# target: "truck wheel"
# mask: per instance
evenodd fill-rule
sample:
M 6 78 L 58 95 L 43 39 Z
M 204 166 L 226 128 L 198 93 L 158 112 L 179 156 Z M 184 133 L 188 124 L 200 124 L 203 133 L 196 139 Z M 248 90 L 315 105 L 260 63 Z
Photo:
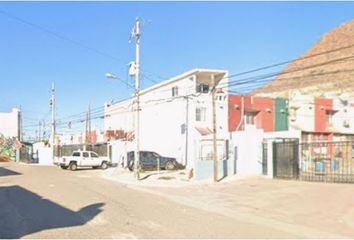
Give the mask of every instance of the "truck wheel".
M 70 164 L 69 168 L 71 171 L 75 171 L 77 168 L 77 164 L 74 162 Z
M 61 166 L 61 169 L 65 169 L 64 170 L 68 168 L 67 166 Z
M 101 167 L 103 169 L 107 169 L 108 167 L 108 166 L 107 162 L 102 162 Z
M 174 170 L 175 169 L 175 165 L 172 163 L 174 162 L 168 161 L 165 166 L 165 169 L 168 170 Z

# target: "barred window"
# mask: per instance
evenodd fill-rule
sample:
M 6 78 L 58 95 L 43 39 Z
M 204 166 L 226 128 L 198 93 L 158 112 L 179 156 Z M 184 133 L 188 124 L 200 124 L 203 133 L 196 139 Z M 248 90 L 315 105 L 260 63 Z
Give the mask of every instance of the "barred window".
M 196 121 L 205 121 L 206 117 L 206 108 L 204 107 L 197 107 L 196 110 Z

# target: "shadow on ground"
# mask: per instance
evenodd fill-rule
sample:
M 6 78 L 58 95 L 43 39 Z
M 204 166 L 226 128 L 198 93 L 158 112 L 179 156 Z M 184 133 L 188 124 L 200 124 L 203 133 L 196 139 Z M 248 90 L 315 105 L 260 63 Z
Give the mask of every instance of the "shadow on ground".
M 21 175 L 22 174 L 15 171 L 13 171 L 3 167 L 0 167 L 0 177 L 5 176 L 17 175 Z
M 20 238 L 29 234 L 49 229 L 70 227 L 83 225 L 85 224 L 99 214 L 102 210 L 103 203 L 98 203 L 86 206 L 77 211 L 73 211 L 49 200 L 45 199 L 38 195 L 19 186 L 8 186 L 6 187 L 0 187 L 0 239 L 16 238 Z

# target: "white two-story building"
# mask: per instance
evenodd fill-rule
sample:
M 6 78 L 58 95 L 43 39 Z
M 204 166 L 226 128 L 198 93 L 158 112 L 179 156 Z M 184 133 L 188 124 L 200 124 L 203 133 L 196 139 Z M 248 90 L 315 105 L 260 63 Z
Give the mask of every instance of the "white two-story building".
M 198 162 L 205 162 L 212 163 L 212 134 L 213 130 L 212 119 L 212 96 L 211 91 L 215 81 L 216 87 L 216 114 L 218 154 L 220 160 L 228 158 L 228 120 L 228 103 L 227 94 L 228 72 L 223 70 L 201 69 L 194 69 L 140 91 L 140 151 L 154 151 L 164 156 L 171 157 L 175 157 L 177 161 L 189 168 L 197 168 Z M 120 148 L 112 148 L 112 158 L 118 158 L 126 153 L 126 151 L 134 150 L 134 110 L 135 104 L 133 104 L 134 98 L 133 98 L 114 104 L 106 104 L 105 109 L 104 128 L 107 141 L 113 144 L 119 142 Z
M 5 113 L 0 113 L 0 134 L 7 138 L 11 138 L 16 137 L 14 138 L 20 139 L 20 125 L 21 113 L 19 109 L 15 108 L 13 108 L 11 112 Z

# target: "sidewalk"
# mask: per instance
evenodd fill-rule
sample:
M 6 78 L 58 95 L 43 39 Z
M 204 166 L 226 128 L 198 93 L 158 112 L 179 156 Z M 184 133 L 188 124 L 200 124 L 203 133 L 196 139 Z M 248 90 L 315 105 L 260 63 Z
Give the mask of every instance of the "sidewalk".
M 140 173 L 140 177 L 138 181 L 135 177 L 134 173 L 126 169 L 116 168 L 111 168 L 104 171 L 101 176 L 106 179 L 128 185 L 136 186 L 155 187 L 171 187 L 175 188 L 189 186 L 196 182 L 191 179 L 188 179 L 188 175 L 186 170 L 173 171 L 169 171 L 161 170 L 160 172 L 156 171 L 152 171 L 144 172 Z
M 183 170 L 171 171 L 161 170 L 160 172 L 156 171 L 141 172 L 139 180 L 136 179 L 133 172 L 132 172 L 127 169 L 117 168 L 109 168 L 102 173 L 101 177 L 106 178 L 105 179 L 121 183 L 126 185 L 146 187 L 165 188 L 178 188 L 192 186 L 197 186 L 222 185 L 239 180 L 250 178 L 248 177 L 241 177 L 236 175 L 228 177 L 217 183 L 214 183 L 212 179 L 199 180 L 189 179 L 188 176 L 188 170 Z
M 169 172 L 158 174 L 153 173 L 143 180 L 135 181 L 133 173 L 120 170 L 112 169 L 104 174 L 105 178 L 125 184 L 130 188 L 165 198 L 180 204 L 221 215 L 240 221 L 258 224 L 289 232 L 303 238 L 354 238 L 354 210 L 352 190 L 352 186 L 348 185 L 316 183 L 297 181 L 273 180 L 262 177 L 245 178 L 231 177 L 215 184 L 211 181 L 187 181 L 186 176 L 177 172 Z M 170 176 L 171 180 L 161 180 L 166 176 Z

